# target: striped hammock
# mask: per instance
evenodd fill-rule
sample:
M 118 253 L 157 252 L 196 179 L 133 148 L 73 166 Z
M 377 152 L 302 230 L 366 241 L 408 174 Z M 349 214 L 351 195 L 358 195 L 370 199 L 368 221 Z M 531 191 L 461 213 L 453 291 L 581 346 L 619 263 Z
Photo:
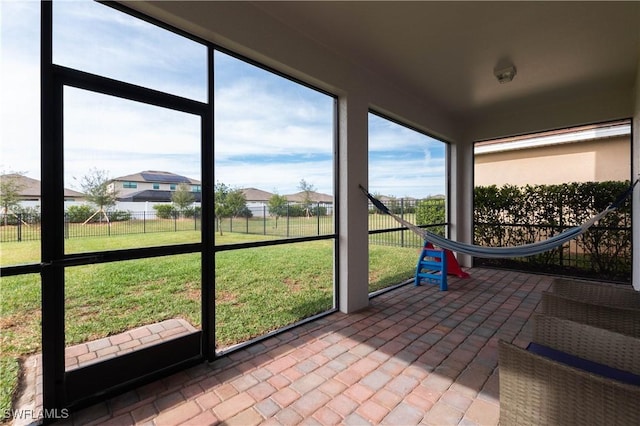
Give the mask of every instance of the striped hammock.
M 595 215 L 581 225 L 568 229 L 557 235 L 545 240 L 519 246 L 503 247 L 489 247 L 463 243 L 448 239 L 428 231 L 394 214 L 379 200 L 374 197 L 360 184 L 360 188 L 379 211 L 392 217 L 398 222 L 423 238 L 425 242 L 429 242 L 438 247 L 480 258 L 508 258 L 532 256 L 548 251 L 565 243 L 577 237 L 585 232 L 598 221 L 612 211 L 618 208 L 626 198 L 630 196 L 634 187 L 640 179 L 638 179 L 606 209 Z

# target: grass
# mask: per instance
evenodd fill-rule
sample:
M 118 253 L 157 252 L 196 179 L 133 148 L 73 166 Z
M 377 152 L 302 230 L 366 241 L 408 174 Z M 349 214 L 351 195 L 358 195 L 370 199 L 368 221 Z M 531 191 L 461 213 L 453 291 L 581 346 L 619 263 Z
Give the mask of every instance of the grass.
M 216 333 L 216 347 L 221 348 L 255 337 L 332 308 L 334 299 L 333 284 L 333 240 L 328 240 L 219 252 L 215 257 Z M 70 345 L 111 335 L 139 326 L 178 316 L 200 328 L 200 253 L 70 267 L 65 270 L 65 343 Z M 40 326 L 41 286 L 39 273 L 0 278 L 0 346 L 1 350 L 0 393 L 3 399 L 0 403 L 9 404 L 17 383 L 19 359 L 40 351 Z M 418 249 L 370 245 L 369 291 L 374 291 L 400 282 L 412 277 Z M 74 238 L 65 241 L 65 252 L 75 253 L 193 242 L 200 239 L 198 231 L 128 235 L 94 238 Z M 40 241 L 0 244 L 0 259 L 3 266 L 37 262 L 40 257 Z M 226 233 L 221 236 L 216 233 L 216 244 L 253 241 L 274 237 Z
M 2 417 L 0 418 L 0 422 L 4 421 L 7 417 L 5 414 L 11 409 L 12 399 L 14 394 L 17 389 L 19 373 L 19 365 L 18 360 L 12 357 L 6 357 L 2 356 L 0 359 L 0 413 L 2 413 Z
M 402 282 L 408 279 L 413 278 L 420 249 L 401 247 L 392 247 L 376 245 L 369 245 L 369 292 L 373 292 Z
M 333 216 L 292 217 L 288 218 L 284 217 L 276 218 L 270 216 L 264 217 L 260 217 L 256 216 L 251 218 L 226 218 L 222 220 L 221 227 L 225 233 L 228 232 L 270 235 L 281 237 L 295 237 L 315 235 L 324 235 L 333 233 Z
M 333 308 L 333 276 L 332 241 L 317 241 L 304 243 L 223 252 L 216 254 L 216 336 L 217 346 L 223 346 L 246 340 L 327 310 Z

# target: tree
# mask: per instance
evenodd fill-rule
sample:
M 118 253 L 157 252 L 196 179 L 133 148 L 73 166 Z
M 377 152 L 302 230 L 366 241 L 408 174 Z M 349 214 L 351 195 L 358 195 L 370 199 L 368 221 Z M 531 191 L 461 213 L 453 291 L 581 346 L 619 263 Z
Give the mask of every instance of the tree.
M 87 175 L 83 176 L 79 182 L 87 200 L 99 208 L 85 223 L 89 221 L 97 214 L 103 214 L 108 223 L 109 220 L 104 209 L 114 206 L 117 200 L 117 192 L 114 186 L 110 185 L 111 180 L 107 171 L 92 168 Z
M 227 199 L 227 203 L 229 206 L 231 212 L 231 216 L 236 217 L 251 217 L 252 215 L 246 204 L 246 198 L 240 189 L 234 189 L 229 192 Z
M 312 184 L 308 183 L 302 178 L 298 187 L 302 193 L 302 206 L 305 212 L 307 217 L 311 217 L 311 209 L 313 202 L 312 195 L 315 190 L 315 188 Z
M 221 182 L 216 182 L 214 189 L 214 197 L 215 215 L 220 235 L 222 235 L 222 229 L 221 222 L 223 218 L 237 216 L 242 214 L 248 209 L 246 205 L 246 198 L 240 189 L 233 189 Z
M 285 196 L 277 194 L 272 195 L 268 201 L 268 210 L 270 215 L 275 217 L 275 228 L 277 228 L 278 218 L 287 214 L 288 201 Z
M 172 194 L 172 202 L 177 206 L 179 211 L 183 211 L 189 207 L 195 200 L 195 197 L 191 191 L 190 186 L 182 182 Z
M 0 205 L 2 209 L 1 211 L 4 215 L 5 226 L 7 225 L 8 215 L 11 212 L 19 205 L 20 197 L 20 192 L 23 188 L 23 186 L 20 182 L 21 173 L 3 174 L 0 177 Z

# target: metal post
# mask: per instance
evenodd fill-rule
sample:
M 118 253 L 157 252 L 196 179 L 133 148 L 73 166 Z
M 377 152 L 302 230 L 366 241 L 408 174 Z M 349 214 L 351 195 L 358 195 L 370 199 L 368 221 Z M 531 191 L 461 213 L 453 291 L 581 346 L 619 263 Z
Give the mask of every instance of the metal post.
M 401 198 L 400 201 L 400 205 L 401 211 L 400 213 L 402 218 L 404 219 L 404 198 Z M 401 232 L 401 247 L 405 247 L 405 232 L 403 229 Z
M 562 198 L 562 194 L 559 194 L 559 220 L 558 222 L 560 227 L 559 231 L 562 232 L 563 230 L 563 209 Z M 559 264 L 564 267 L 564 257 L 563 255 L 564 251 L 563 246 L 562 244 L 559 248 Z M 569 241 L 569 245 L 571 244 Z
M 22 214 L 20 213 L 21 214 L 17 214 L 17 240 L 18 242 L 22 241 Z

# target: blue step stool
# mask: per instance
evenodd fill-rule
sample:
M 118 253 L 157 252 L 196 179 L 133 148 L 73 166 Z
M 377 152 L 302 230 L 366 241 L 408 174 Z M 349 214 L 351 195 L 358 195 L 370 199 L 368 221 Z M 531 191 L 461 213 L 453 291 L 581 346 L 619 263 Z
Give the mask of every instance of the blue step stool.
M 446 254 L 444 250 L 425 247 L 423 247 L 417 264 L 415 276 L 415 286 L 419 286 L 422 280 L 430 284 L 439 284 L 441 291 L 447 291 L 448 287 L 447 282 L 447 265 Z

